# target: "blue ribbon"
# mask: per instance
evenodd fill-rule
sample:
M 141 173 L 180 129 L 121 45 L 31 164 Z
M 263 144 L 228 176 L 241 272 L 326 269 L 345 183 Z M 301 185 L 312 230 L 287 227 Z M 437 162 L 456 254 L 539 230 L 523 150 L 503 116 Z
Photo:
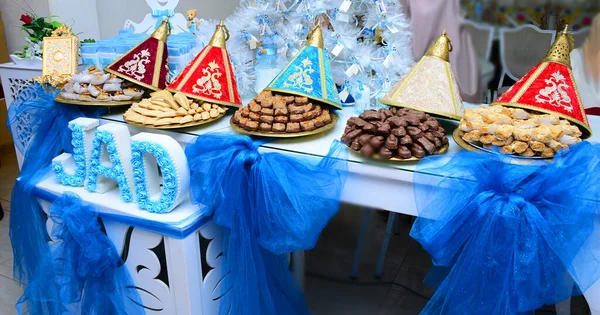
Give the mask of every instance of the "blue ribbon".
M 450 158 L 442 156 L 427 158 L 420 162 L 415 173 L 415 198 L 419 216 L 410 233 L 431 255 L 434 267 L 427 279 L 437 290 L 421 314 L 514 314 L 533 311 L 546 304 L 554 304 L 574 294 L 585 291 L 600 278 L 600 259 L 595 252 L 598 236 L 594 226 L 600 222 L 598 218 L 600 183 L 596 178 L 600 167 L 600 147 L 584 142 L 558 153 L 552 162 L 519 163 L 498 154 L 485 154 L 470 152 L 461 152 Z
M 144 313 L 140 297 L 126 268 L 112 242 L 102 230 L 97 211 L 90 206 L 84 206 L 80 197 L 67 191 L 50 206 L 50 217 L 54 224 L 52 236 L 56 246 L 41 259 L 34 278 L 29 283 L 17 306 L 26 301 L 43 301 L 48 307 L 42 311 L 38 309 L 34 314 L 62 314 L 76 310 L 81 314 L 140 315 Z
M 152 17 L 158 18 L 155 27 L 155 29 L 159 27 L 161 23 L 165 20 L 165 18 L 174 16 L 176 14 L 175 13 L 174 9 L 153 9 L 151 13 Z M 172 30 L 173 28 L 173 22 L 169 21 L 171 28 Z
M 261 142 L 254 142 L 247 136 L 224 134 L 207 134 L 197 138 L 196 142 L 185 147 L 191 174 L 190 194 L 193 203 L 206 205 L 217 224 L 225 228 L 225 238 L 223 244 L 223 278 L 221 283 L 220 314 L 309 314 L 303 296 L 288 268 L 287 253 L 299 250 L 307 250 L 314 247 L 321 231 L 338 210 L 341 191 L 347 175 L 346 149 L 339 141 L 334 142 L 328 155 L 319 161 L 312 159 L 299 159 L 276 153 L 261 154 L 257 149 Z
M 72 152 L 71 139 L 71 132 L 68 127 L 68 122 L 73 119 L 84 116 L 97 117 L 102 113 L 97 109 L 84 113 L 75 106 L 59 104 L 53 101 L 58 93 L 57 89 L 42 86 L 35 83 L 24 88 L 14 100 L 9 109 L 7 126 L 21 151 L 24 156 L 24 161 L 19 177 L 14 186 L 11 197 L 11 210 L 9 234 L 13 250 L 14 264 L 13 272 L 15 279 L 23 285 L 33 280 L 34 273 L 40 261 L 49 252 L 48 235 L 46 228 L 46 217 L 34 194 L 35 186 L 43 176 L 47 174 L 51 160 L 62 152 Z M 51 301 L 32 301 L 27 304 L 28 311 L 34 314 L 45 314 Z

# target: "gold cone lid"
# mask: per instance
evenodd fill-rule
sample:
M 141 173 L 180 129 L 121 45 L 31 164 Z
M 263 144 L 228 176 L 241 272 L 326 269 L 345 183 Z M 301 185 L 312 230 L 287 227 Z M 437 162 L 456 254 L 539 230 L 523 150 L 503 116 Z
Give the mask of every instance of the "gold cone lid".
M 220 47 L 221 48 L 226 49 L 226 41 L 230 38 L 229 31 L 225 25 L 223 20 L 221 20 L 219 24 L 214 28 L 216 28 L 214 33 L 207 45 L 208 46 Z
M 450 118 L 460 120 L 463 114 L 464 109 L 458 86 L 449 62 L 449 54 L 452 49 L 452 46 L 445 32 L 441 36 L 437 38 L 428 51 L 421 59 L 380 101 L 383 104 L 391 106 L 406 107 L 436 115 Z
M 568 30 L 568 23 L 562 32 L 558 33 L 556 38 L 553 44 L 546 54 L 542 62 L 554 62 L 559 63 L 571 68 L 570 59 L 570 53 L 574 48 L 574 40 L 572 36 Z
M 307 41 L 305 45 L 308 46 L 313 46 L 319 48 L 324 48 L 324 43 L 322 30 L 319 24 L 317 24 L 309 34 L 307 37 Z
M 158 27 L 152 34 L 151 37 L 158 39 L 159 41 L 166 42 L 171 30 L 170 27 L 169 18 L 167 17 Z
M 446 32 L 447 31 L 443 31 L 442 35 L 437 38 L 432 44 L 429 48 L 425 55 L 426 56 L 435 57 L 443 60 L 449 62 L 449 57 L 450 53 L 453 49 L 451 42 Z

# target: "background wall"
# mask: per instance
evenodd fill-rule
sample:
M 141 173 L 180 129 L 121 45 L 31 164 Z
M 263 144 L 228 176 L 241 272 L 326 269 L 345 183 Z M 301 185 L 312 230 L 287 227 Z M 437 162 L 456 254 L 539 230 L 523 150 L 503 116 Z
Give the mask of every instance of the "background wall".
M 88 38 L 101 39 L 117 35 L 119 28 L 121 30 L 127 18 L 135 22 L 141 22 L 146 14 L 151 11 L 144 0 L 0 0 L 0 12 L 3 17 L 6 35 L 6 39 L 9 53 L 20 50 L 24 44 L 19 28 L 21 24 L 20 17 L 25 11 L 33 11 L 39 16 L 46 16 L 51 14 L 59 16 L 59 20 L 73 27 L 73 31 L 78 34 L 81 40 Z M 213 19 L 219 19 L 230 15 L 239 4 L 239 0 L 180 0 L 175 12 L 184 14 L 187 9 L 198 9 L 198 18 Z

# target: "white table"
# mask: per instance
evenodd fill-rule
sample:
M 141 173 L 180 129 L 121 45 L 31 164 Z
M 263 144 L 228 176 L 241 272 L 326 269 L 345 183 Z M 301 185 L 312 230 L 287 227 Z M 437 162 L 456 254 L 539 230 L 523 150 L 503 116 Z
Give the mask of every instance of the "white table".
M 417 162 L 381 162 L 366 158 L 350 151 L 348 157 L 348 178 L 342 194 L 342 201 L 371 208 L 383 209 L 388 211 L 416 216 L 417 212 L 413 195 L 413 175 Z M 286 154 L 299 156 L 322 157 L 328 153 L 331 143 L 342 135 L 347 119 L 355 115 L 353 107 L 337 111 L 340 118 L 336 126 L 328 132 L 307 137 L 292 139 L 280 139 L 261 145 L 260 150 L 264 152 L 280 152 Z M 122 248 L 124 231 L 127 226 L 125 218 L 138 215 L 149 219 L 151 214 L 144 213 L 140 210 L 122 208 L 117 193 L 109 197 L 106 193 L 103 197 L 93 196 L 78 188 L 74 189 L 58 186 L 53 178 L 48 178 L 38 185 L 43 199 L 44 192 L 57 195 L 66 190 L 76 190 L 86 201 L 101 205 L 101 217 L 121 211 L 117 219 L 122 221 L 119 226 L 113 229 L 120 231 L 115 235 L 109 228 L 107 231 L 116 244 L 117 248 Z M 210 132 L 232 132 L 229 124 L 230 114 L 219 121 L 203 126 L 175 131 L 168 131 L 134 127 L 127 125 L 133 135 L 142 131 L 166 134 L 172 137 L 183 145 L 193 142 L 199 135 Z M 207 283 L 205 278 L 203 284 L 199 289 L 202 293 L 202 308 L 205 314 L 212 314 L 216 307 L 210 291 L 215 288 Z M 600 313 L 600 283 L 594 288 L 587 291 L 586 298 L 595 315 Z M 457 126 L 459 122 L 443 120 L 442 123 L 448 132 L 449 142 L 449 154 L 461 150 L 452 139 L 450 132 Z M 126 124 L 123 120 L 121 112 L 102 116 L 101 123 L 119 123 Z M 185 203 L 173 211 L 173 214 L 186 214 L 193 216 L 189 211 L 189 203 Z M 589 116 L 592 128 L 600 131 L 600 117 Z M 182 251 L 191 246 L 196 246 L 198 238 L 194 237 L 195 241 L 190 240 L 187 245 L 178 246 Z M 156 214 L 158 221 L 167 221 L 170 217 Z M 214 234 L 214 227 L 211 228 L 210 236 L 205 238 L 219 239 Z M 589 140 L 598 142 L 600 136 L 596 135 Z M 195 258 L 185 263 L 199 264 Z M 214 251 L 220 243 L 220 239 L 212 246 Z M 144 304 L 152 299 L 142 296 Z M 181 279 L 185 272 L 176 273 Z M 192 270 L 192 279 L 198 279 Z M 211 265 L 210 268 L 218 269 L 218 266 Z M 476 105 L 466 104 L 467 107 Z M 128 267 L 133 268 L 127 261 Z M 215 272 L 216 277 L 221 273 Z M 202 229 L 198 232 L 202 235 Z M 187 253 L 184 257 L 190 257 Z

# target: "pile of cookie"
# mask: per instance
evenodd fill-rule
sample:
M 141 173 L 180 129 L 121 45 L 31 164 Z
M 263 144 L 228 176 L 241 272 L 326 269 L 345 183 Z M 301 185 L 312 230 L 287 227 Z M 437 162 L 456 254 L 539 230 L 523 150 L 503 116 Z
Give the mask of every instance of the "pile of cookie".
M 171 128 L 195 122 L 200 122 L 213 120 L 225 114 L 226 108 L 219 105 L 206 102 L 200 102 L 187 98 L 185 94 L 178 92 L 174 94 L 166 90 L 163 90 L 150 93 L 150 98 L 146 98 L 134 104 L 125 112 L 123 116 L 126 121 L 150 126 Z
M 367 110 L 358 117 L 353 117 L 349 119 L 341 140 L 353 150 L 370 157 L 385 159 L 395 158 L 400 159 L 421 158 L 427 155 L 432 155 L 437 153 L 448 144 L 445 130 L 437 120 L 424 112 L 406 108 L 397 108 L 393 107 L 389 109 Z
M 571 145 L 581 142 L 582 133 L 579 128 L 568 121 L 555 115 L 533 113 L 519 108 L 512 108 L 501 106 L 482 106 L 477 108 L 466 109 L 460 124 L 461 138 L 466 141 L 474 143 L 488 149 L 499 148 L 500 153 L 518 155 L 528 157 L 538 156 L 545 157 L 553 157 L 557 151 Z
M 125 101 L 141 99 L 145 92 L 133 84 L 117 77 L 113 74 L 106 73 L 94 66 L 89 66 L 87 69 L 73 76 L 72 80 L 66 84 L 61 91 L 60 94 L 64 99 L 81 101 L 94 102 Z
M 307 131 L 313 131 L 333 122 L 327 105 L 310 100 L 307 97 L 286 95 L 278 93 L 274 94 L 269 91 L 263 91 L 246 105 L 236 111 L 232 118 L 232 122 L 239 127 L 249 131 L 268 133 L 297 133 Z

